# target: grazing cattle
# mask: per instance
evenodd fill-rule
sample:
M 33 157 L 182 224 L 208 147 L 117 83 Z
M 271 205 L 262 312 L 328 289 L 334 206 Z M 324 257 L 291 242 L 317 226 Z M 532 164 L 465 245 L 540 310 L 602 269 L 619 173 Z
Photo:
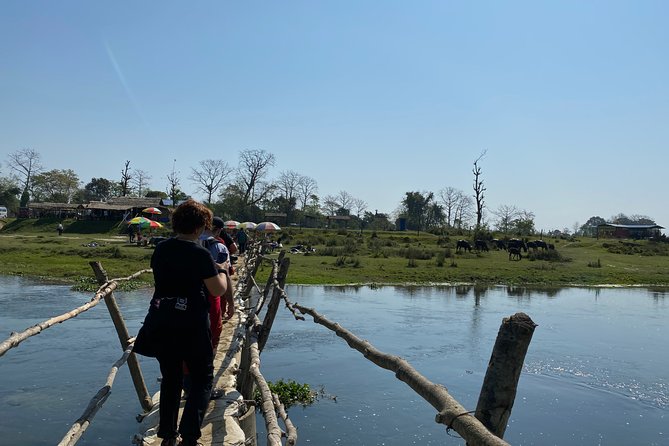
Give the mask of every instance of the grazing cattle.
M 508 251 L 509 260 L 521 260 L 522 257 L 521 252 L 521 248 L 519 247 L 510 247 L 509 246 Z
M 475 249 L 478 251 L 484 251 L 488 252 L 489 250 L 488 246 L 485 240 L 475 240 Z
M 456 246 L 456 252 L 460 252 L 461 249 L 464 250 L 471 252 L 472 248 L 470 243 L 468 241 L 464 240 L 458 240 Z
M 526 245 L 528 249 L 532 249 L 534 251 L 538 250 L 537 249 L 537 245 L 535 241 L 528 241 Z
M 521 249 L 525 252 L 527 252 L 528 247 L 526 243 L 522 240 L 518 239 L 510 239 L 507 244 L 508 249 L 513 248 L 517 248 Z
M 548 246 L 546 242 L 542 240 L 536 240 L 535 242 L 536 248 L 540 248 L 543 250 L 547 250 L 548 248 Z
M 553 244 L 548 244 L 548 249 L 551 250 L 555 250 L 555 245 Z
M 506 242 L 503 240 L 497 239 L 493 239 L 492 242 L 493 247 L 496 249 L 501 250 L 505 250 L 507 249 Z

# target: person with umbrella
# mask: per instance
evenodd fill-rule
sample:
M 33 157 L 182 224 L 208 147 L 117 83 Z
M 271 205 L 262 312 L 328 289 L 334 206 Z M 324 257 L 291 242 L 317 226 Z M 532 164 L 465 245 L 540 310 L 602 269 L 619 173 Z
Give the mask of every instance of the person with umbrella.
M 210 254 L 199 242 L 199 238 L 205 229 L 211 227 L 212 213 L 206 206 L 193 200 L 188 200 L 176 208 L 171 219 L 175 236 L 158 244 L 151 258 L 155 286 L 148 313 L 135 341 L 134 351 L 139 354 L 158 358 L 162 375 L 159 408 L 160 417 L 158 435 L 162 439 L 161 446 L 196 446 L 201 435 L 201 427 L 211 394 L 213 379 L 213 353 L 210 336 L 207 294 L 222 296 L 232 287 L 228 274 L 228 263 L 215 263 Z M 191 385 L 177 431 L 177 423 L 183 383 L 183 363 L 190 369 Z

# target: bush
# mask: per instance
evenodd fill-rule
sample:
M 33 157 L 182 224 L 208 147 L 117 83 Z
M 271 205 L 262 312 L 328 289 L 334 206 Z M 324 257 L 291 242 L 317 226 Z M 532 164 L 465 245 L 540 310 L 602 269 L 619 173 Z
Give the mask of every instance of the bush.
M 588 263 L 588 267 L 595 268 L 601 268 L 601 262 L 599 258 L 598 258 L 596 262 L 590 262 Z
M 413 247 L 403 248 L 399 250 L 399 256 L 409 259 L 413 259 L 428 260 L 432 258 L 434 254 L 433 252 Z

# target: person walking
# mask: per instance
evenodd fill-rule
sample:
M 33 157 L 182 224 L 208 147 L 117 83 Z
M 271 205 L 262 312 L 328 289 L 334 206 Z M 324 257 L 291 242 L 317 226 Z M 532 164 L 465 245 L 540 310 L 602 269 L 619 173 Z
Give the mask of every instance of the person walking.
M 161 446 L 196 446 L 201 435 L 201 427 L 211 394 L 213 379 L 213 352 L 211 342 L 207 294 L 223 296 L 231 286 L 228 274 L 228 263 L 215 263 L 208 250 L 199 243 L 199 238 L 205 229 L 211 227 L 212 213 L 206 206 L 193 200 L 188 200 L 176 208 L 172 218 L 172 224 L 175 236 L 158 244 L 151 258 L 155 287 L 148 313 L 135 341 L 134 351 L 139 354 L 157 358 L 161 372 L 159 423 L 158 435 L 162 440 Z M 188 367 L 191 384 L 180 421 L 177 425 L 183 382 L 183 363 Z
M 61 223 L 60 222 L 57 226 L 57 231 L 59 236 L 61 236 L 64 230 L 63 224 Z

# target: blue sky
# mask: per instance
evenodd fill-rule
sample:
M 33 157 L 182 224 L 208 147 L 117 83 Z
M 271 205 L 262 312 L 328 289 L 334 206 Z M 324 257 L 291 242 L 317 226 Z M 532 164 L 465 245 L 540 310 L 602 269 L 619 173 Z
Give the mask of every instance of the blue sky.
M 163 190 L 175 159 L 185 192 L 196 191 L 187 178 L 191 168 L 203 159 L 224 159 L 236 166 L 240 150 L 261 149 L 276 155 L 272 178 L 289 169 L 316 179 L 321 197 L 344 191 L 367 202 L 370 210 L 393 213 L 407 191 L 437 191 L 450 186 L 472 194 L 472 162 L 486 149 L 482 164 L 488 209 L 511 205 L 534 212 L 538 229 L 570 228 L 596 214 L 606 218 L 618 213 L 647 215 L 669 228 L 665 183 L 669 165 L 669 2 L 659 1 L 495 1 L 473 2 L 427 1 L 337 1 L 232 2 L 228 1 L 172 2 L 7 1 L 0 3 L 0 161 L 5 162 L 9 153 L 27 146 L 40 152 L 45 169 L 74 169 L 84 183 L 95 177 L 118 179 L 125 160 L 152 176 L 151 188 Z

